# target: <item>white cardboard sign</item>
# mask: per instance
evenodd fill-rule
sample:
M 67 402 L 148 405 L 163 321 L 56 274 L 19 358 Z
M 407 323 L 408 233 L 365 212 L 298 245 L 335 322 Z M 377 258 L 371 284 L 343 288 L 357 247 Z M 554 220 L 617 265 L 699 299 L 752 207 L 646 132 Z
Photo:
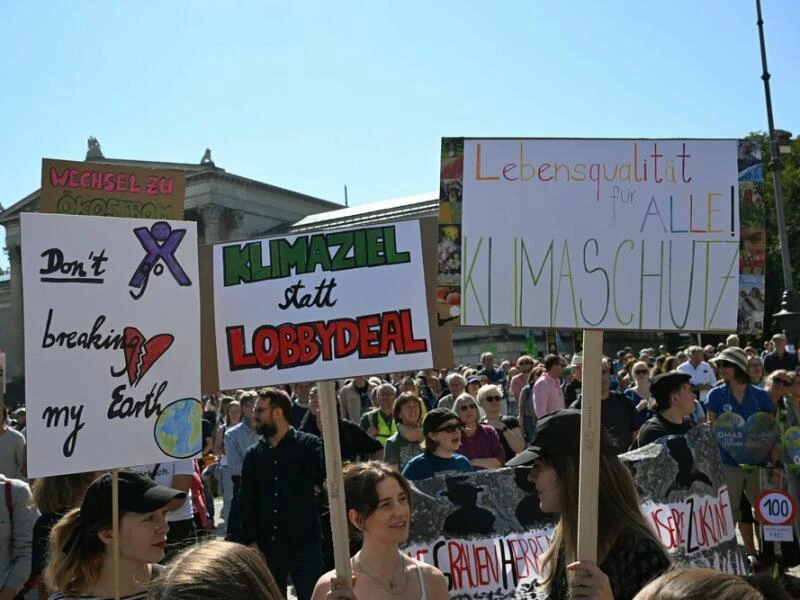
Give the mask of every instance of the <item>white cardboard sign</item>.
M 464 140 L 461 296 L 461 323 L 465 325 L 506 325 L 532 327 L 646 330 L 736 330 L 739 246 L 737 149 L 736 140 L 480 139 Z
M 344 229 L 215 245 L 213 256 L 215 323 L 220 389 L 231 389 L 305 381 L 316 381 L 387 372 L 430 368 L 432 362 L 419 224 L 411 221 L 363 228 Z
M 188 458 L 201 451 L 200 363 L 198 269 L 196 225 L 190 222 L 25 213 L 21 216 L 28 454 L 29 476 L 35 477 L 101 470 Z

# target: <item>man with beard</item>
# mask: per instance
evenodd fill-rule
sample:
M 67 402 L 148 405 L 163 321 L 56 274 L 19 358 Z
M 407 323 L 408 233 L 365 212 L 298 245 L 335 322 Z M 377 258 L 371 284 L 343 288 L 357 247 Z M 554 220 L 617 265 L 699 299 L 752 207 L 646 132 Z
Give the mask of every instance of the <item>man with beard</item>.
M 288 575 L 291 573 L 298 600 L 310 600 L 316 581 L 324 572 L 321 540 L 322 534 L 317 508 L 317 494 L 321 492 L 325 477 L 322 441 L 316 436 L 295 430 L 290 424 L 291 402 L 287 394 L 275 388 L 264 388 L 259 391 L 259 398 L 254 413 L 257 430 L 263 438 L 247 451 L 243 464 L 240 497 L 242 516 L 241 536 L 244 543 L 257 547 L 264 555 L 271 571 L 282 592 L 286 593 Z

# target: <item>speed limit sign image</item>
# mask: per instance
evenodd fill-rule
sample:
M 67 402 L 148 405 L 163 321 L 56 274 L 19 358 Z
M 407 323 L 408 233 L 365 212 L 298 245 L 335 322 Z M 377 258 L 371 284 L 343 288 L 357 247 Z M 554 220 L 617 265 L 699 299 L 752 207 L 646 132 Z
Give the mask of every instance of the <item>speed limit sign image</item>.
M 791 526 L 797 516 L 798 506 L 796 501 L 788 492 L 780 490 L 764 490 L 758 498 L 755 507 L 758 521 L 764 525 L 763 531 L 765 541 L 791 541 L 793 537 Z

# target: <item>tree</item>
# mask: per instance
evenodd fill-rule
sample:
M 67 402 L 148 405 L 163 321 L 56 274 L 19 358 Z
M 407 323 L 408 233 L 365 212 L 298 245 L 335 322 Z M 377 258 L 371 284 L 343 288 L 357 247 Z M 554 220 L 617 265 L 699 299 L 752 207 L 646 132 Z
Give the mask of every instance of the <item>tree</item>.
M 771 158 L 769 139 L 768 135 L 762 132 L 753 132 L 746 139 L 760 141 L 765 172 L 764 194 L 765 198 L 765 221 L 767 248 L 765 282 L 765 309 L 764 334 L 766 339 L 779 330 L 778 324 L 772 316 L 779 311 L 784 287 L 781 258 L 780 239 L 778 230 L 775 203 L 773 173 L 766 168 Z M 781 172 L 784 212 L 790 255 L 790 264 L 796 293 L 800 284 L 800 136 L 790 141 L 792 150 L 791 155 L 780 155 L 783 166 Z

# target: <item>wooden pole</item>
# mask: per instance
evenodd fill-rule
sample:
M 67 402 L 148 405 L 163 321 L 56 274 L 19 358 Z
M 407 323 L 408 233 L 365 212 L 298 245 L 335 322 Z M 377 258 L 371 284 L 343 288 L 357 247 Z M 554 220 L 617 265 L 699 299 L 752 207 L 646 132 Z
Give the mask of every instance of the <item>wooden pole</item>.
M 348 527 L 339 440 L 339 427 L 335 383 L 331 381 L 317 382 L 318 397 L 322 422 L 322 435 L 325 453 L 327 490 L 329 505 L 336 575 L 349 586 L 352 578 L 349 550 Z
M 582 362 L 582 380 L 580 464 L 578 507 L 577 560 L 597 562 L 597 537 L 600 445 L 601 435 L 601 379 L 603 336 L 602 330 L 584 330 Z
M 113 469 L 112 472 L 112 534 L 113 538 L 112 547 L 113 561 L 114 583 L 114 600 L 120 600 L 120 543 L 119 520 L 119 498 L 118 475 L 118 469 Z

